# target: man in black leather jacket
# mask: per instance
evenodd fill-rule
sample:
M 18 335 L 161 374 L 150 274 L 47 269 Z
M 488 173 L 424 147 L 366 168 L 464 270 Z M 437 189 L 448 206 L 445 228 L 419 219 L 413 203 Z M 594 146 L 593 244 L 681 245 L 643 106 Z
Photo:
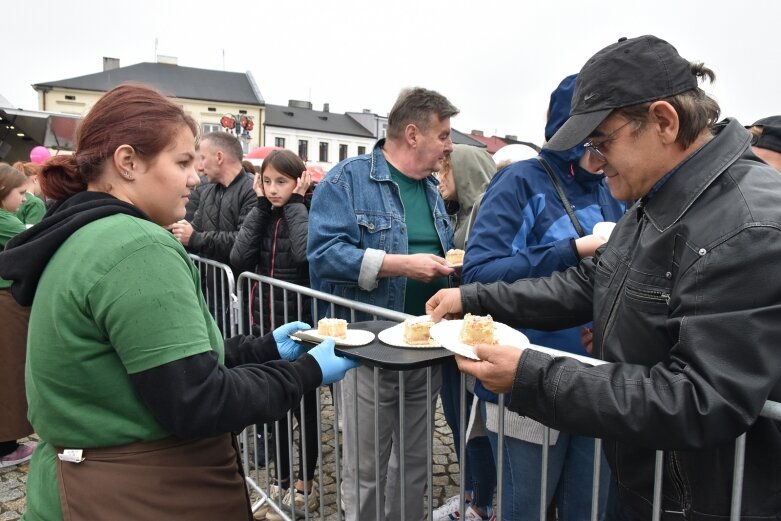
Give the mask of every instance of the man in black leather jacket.
M 671 45 L 650 35 L 614 43 L 592 57 L 579 74 L 570 118 L 546 146 L 563 150 L 584 141 L 605 173 L 612 193 L 617 199 L 637 201 L 617 225 L 608 243 L 577 266 L 548 278 L 520 280 L 512 284 L 471 285 L 439 292 L 426 305 L 434 320 L 463 313 L 491 314 L 495 320 L 519 327 L 558 329 L 594 320 L 593 353 L 609 363 L 592 367 L 567 357 L 552 357 L 536 350 L 484 345 L 474 348 L 480 361 L 457 357 L 461 370 L 476 376 L 491 390 L 510 393 L 510 409 L 560 430 L 605 439 L 605 453 L 613 471 L 610 519 L 651 519 L 656 450 L 664 450 L 661 502 L 661 519 L 725 520 L 730 514 L 736 437 L 747 432 L 740 516 L 753 519 L 777 519 L 781 514 L 781 435 L 777 422 L 759 416 L 766 400 L 781 400 L 781 285 L 777 284 L 781 251 L 781 176 L 750 151 L 751 136 L 735 119 L 716 124 L 719 106 L 697 86 L 697 77 L 714 75 L 708 68 L 682 59 Z

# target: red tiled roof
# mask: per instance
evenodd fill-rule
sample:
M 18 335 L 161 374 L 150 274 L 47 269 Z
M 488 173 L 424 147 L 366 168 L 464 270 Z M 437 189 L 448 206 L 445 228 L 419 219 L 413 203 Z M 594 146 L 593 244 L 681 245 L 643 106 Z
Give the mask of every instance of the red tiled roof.
M 507 142 L 500 138 L 496 136 L 487 137 L 473 134 L 469 134 L 469 137 L 478 141 L 486 145 L 486 149 L 491 155 L 504 146 L 508 144 Z

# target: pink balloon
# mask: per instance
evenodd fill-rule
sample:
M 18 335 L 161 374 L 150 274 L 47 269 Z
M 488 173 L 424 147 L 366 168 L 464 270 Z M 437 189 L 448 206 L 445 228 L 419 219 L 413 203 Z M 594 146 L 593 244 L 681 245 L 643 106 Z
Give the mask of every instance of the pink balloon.
M 30 160 L 34 163 L 38 164 L 42 164 L 50 158 L 51 154 L 47 148 L 42 146 L 36 146 L 31 150 L 30 155 Z

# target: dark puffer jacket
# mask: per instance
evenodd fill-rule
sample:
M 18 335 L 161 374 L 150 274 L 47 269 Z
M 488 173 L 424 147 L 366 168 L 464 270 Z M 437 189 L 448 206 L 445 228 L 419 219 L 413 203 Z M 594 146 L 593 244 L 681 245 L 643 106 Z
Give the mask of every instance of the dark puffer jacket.
M 256 196 L 252 187 L 254 179 L 242 170 L 229 186 L 213 183 L 200 187 L 200 200 L 192 222 L 194 230 L 189 242 L 188 249 L 198 254 L 219 262 L 228 263 L 232 246 L 244 219 L 253 207 Z M 238 276 L 239 271 L 233 275 Z
M 238 234 L 230 254 L 230 263 L 240 272 L 249 271 L 299 285 L 309 287 L 309 268 L 306 256 L 310 193 L 306 198 L 298 194 L 293 194 L 287 204 L 281 208 L 273 207 L 265 197 L 257 198 L 257 205 L 249 212 Z M 263 299 L 262 306 L 265 332 L 285 322 L 284 292 L 280 289 L 274 290 L 273 295 L 268 286 L 264 286 L 262 294 Z M 253 332 L 257 332 L 260 321 L 259 291 L 256 285 L 252 288 L 252 324 Z M 287 321 L 298 320 L 298 304 L 296 295 L 288 293 Z M 302 301 L 303 309 L 300 319 L 311 324 L 311 299 L 303 296 Z M 271 304 L 273 300 L 274 323 L 271 322 Z

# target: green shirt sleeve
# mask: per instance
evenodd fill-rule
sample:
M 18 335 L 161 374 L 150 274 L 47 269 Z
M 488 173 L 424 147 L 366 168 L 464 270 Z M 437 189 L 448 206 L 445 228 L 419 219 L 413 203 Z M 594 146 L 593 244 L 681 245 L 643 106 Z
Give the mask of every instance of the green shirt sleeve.
M 202 304 L 197 273 L 182 255 L 172 247 L 159 243 L 145 244 L 122 259 L 96 283 L 87 296 L 87 303 L 99 327 L 117 353 L 130 375 L 193 355 L 213 350 L 220 354 L 221 346 L 214 345 L 218 339 L 211 333 L 217 327 L 210 327 L 210 317 Z
M 27 225 L 36 224 L 41 221 L 46 211 L 45 203 L 38 197 L 33 194 L 28 192 L 25 200 L 20 207 L 16 214 L 20 221 Z
M 25 225 L 13 214 L 2 209 L 0 209 L 0 252 L 4 248 L 7 242 L 16 235 L 25 230 Z

